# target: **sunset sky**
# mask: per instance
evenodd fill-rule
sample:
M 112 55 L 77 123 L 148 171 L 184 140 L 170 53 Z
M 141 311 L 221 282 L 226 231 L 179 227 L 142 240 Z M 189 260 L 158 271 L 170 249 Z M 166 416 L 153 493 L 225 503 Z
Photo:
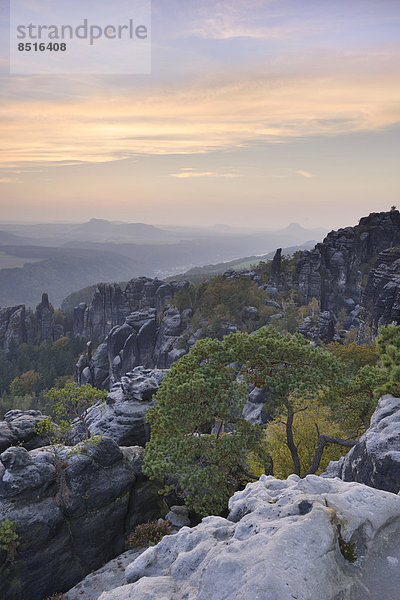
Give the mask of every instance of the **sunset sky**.
M 295 221 L 309 227 L 323 226 L 329 229 L 353 224 L 370 211 L 388 210 L 392 204 L 400 205 L 399 189 L 400 79 L 400 0 L 179 0 L 152 0 L 152 74 L 146 75 L 9 76 L 7 2 L 1 0 L 1 24 L 0 185 L 1 221 L 83 221 L 92 217 L 158 224 L 241 225 L 273 229 Z

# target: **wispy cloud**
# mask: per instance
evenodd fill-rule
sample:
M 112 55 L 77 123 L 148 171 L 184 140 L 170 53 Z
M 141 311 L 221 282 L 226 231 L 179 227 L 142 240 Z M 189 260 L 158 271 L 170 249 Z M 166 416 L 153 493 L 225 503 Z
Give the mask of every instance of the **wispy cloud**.
M 179 178 L 183 179 L 190 178 L 202 177 L 221 178 L 232 178 L 239 177 L 238 173 L 230 172 L 206 171 L 199 171 L 192 168 L 183 168 L 177 173 L 172 173 L 168 175 L 168 177 Z
M 296 170 L 295 173 L 305 178 L 311 178 L 316 177 L 316 175 L 309 172 L 310 171 L 300 170 Z
M 18 181 L 15 179 L 2 177 L 1 179 L 0 177 L 0 183 L 12 183 Z
M 110 98 L 99 92 L 92 97 L 66 101 L 50 102 L 45 100 L 32 102 L 13 98 L 4 102 L 0 112 L 1 146 L 0 160 L 4 165 L 42 163 L 109 162 L 144 154 L 185 154 L 204 153 L 217 150 L 247 147 L 252 144 L 283 142 L 313 136 L 334 136 L 363 131 L 376 131 L 400 122 L 400 81 L 384 75 L 378 79 L 355 78 L 351 81 L 337 78 L 298 78 L 273 81 L 247 78 L 237 82 L 209 83 L 139 94 L 119 95 Z

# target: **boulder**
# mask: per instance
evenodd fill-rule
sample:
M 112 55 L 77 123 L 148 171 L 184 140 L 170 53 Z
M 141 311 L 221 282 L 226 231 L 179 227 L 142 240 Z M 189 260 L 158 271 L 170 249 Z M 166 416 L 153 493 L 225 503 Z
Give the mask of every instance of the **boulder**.
M 166 600 L 290 600 L 297 598 L 301 600 L 348 600 L 361 590 L 365 598 L 368 593 L 363 583 L 364 565 L 389 556 L 393 562 L 398 559 L 400 524 L 400 496 L 367 487 L 361 484 L 325 479 L 311 475 L 302 480 L 293 474 L 285 482 L 263 474 L 258 482 L 247 485 L 246 490 L 234 494 L 229 503 L 230 512 L 227 519 L 214 516 L 203 519 L 202 523 L 192 529 L 184 527 L 176 535 L 164 537 L 158 545 L 148 549 L 131 563 L 125 571 L 128 584 L 103 593 L 98 600 L 151 600 L 155 598 Z M 354 564 L 347 560 L 341 552 L 347 550 L 351 554 L 354 547 L 357 560 Z
M 378 489 L 398 493 L 400 489 L 400 399 L 387 395 L 381 398 L 375 411 L 372 416 L 369 429 L 360 438 L 355 446 L 343 457 L 338 461 L 330 462 L 323 476 L 327 477 L 338 477 L 345 481 L 356 481 Z
M 47 447 L 29 451 L 20 447 L 9 448 L 0 455 L 0 523 L 7 519 L 16 523 L 19 544 L 14 560 L 9 560 L 5 551 L 0 550 L 0 597 L 10 600 L 40 600 L 54 593 L 68 590 L 91 571 L 98 568 L 123 550 L 125 536 L 139 523 L 158 518 L 163 509 L 156 489 L 140 474 L 144 450 L 138 447 L 120 448 L 110 439 L 104 439 L 74 447 Z
M 35 426 L 46 417 L 40 411 L 32 410 L 23 411 L 14 409 L 7 412 L 4 416 L 4 420 L 0 422 L 0 453 L 9 447 L 20 444 L 25 448 L 29 450 L 41 447 L 46 444 L 45 440 L 35 433 Z

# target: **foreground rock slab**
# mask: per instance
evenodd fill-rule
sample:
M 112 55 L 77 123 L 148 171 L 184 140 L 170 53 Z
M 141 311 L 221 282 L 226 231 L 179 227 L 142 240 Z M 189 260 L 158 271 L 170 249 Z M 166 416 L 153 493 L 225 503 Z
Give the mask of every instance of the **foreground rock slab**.
M 120 555 L 96 571 L 88 575 L 79 583 L 65 594 L 66 600 L 98 600 L 102 592 L 111 590 L 126 583 L 125 574 L 125 568 L 144 551 L 130 550 Z
M 149 548 L 126 568 L 127 585 L 103 593 L 99 600 L 218 600 L 350 600 L 359 587 L 365 591 L 362 582 L 364 561 L 377 552 L 382 557 L 397 542 L 400 531 L 400 497 L 391 493 L 375 490 L 360 484 L 320 478 L 311 474 L 303 480 L 292 474 L 285 482 L 263 475 L 258 482 L 248 485 L 244 491 L 236 493 L 230 500 L 229 518 L 207 517 L 195 529 L 183 528 L 176 535 L 164 537 L 157 546 Z M 357 561 L 353 564 L 345 559 L 339 547 L 339 539 L 357 544 Z

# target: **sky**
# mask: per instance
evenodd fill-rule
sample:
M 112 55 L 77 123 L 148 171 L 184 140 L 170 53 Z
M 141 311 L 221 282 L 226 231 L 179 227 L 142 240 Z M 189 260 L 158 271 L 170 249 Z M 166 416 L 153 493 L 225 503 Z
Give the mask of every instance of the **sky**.
M 333 228 L 355 224 L 363 215 L 399 204 L 400 86 L 400 0 L 153 0 L 151 33 L 152 63 L 151 74 L 127 75 L 9 75 L 8 1 L 0 0 L 0 221 L 84 221 L 92 217 L 158 224 L 211 225 L 215 223 L 271 229 L 298 222 L 304 226 Z M 33 6 L 40 6 L 40 0 L 30 0 Z

